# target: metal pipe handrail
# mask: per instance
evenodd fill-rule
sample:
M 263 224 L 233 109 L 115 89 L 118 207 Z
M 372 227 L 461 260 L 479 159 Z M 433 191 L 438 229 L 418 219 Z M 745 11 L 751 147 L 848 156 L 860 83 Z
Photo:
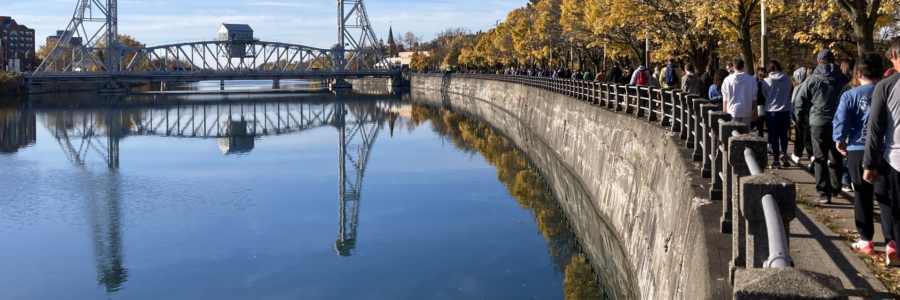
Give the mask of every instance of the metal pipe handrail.
M 769 193 L 762 198 L 762 203 L 768 238 L 769 257 L 764 264 L 764 268 L 772 268 L 793 267 L 793 263 L 790 254 L 788 246 L 787 238 L 776 198 Z M 746 148 L 744 152 L 746 162 L 752 176 L 762 174 L 762 170 L 756 160 L 754 152 L 750 148 Z

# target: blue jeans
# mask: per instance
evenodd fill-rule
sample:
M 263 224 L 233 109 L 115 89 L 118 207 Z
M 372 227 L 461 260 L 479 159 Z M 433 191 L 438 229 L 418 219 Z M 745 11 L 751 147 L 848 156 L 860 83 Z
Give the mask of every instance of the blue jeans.
M 787 151 L 789 140 L 789 134 L 791 126 L 791 113 L 788 111 L 784 112 L 766 112 L 766 122 L 768 126 L 768 141 L 771 146 L 775 163 L 778 161 L 782 153 L 787 153 Z

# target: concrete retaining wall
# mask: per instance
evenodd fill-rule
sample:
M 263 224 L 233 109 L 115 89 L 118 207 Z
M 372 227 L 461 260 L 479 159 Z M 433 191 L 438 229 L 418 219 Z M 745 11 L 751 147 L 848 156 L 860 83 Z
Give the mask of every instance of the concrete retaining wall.
M 412 100 L 446 107 L 480 119 L 494 126 L 521 148 L 525 149 L 547 178 L 561 204 L 604 286 L 615 287 L 609 295 L 614 299 L 711 299 L 711 282 L 703 219 L 697 208 L 707 203 L 696 171 L 686 149 L 678 145 L 668 130 L 644 120 L 612 112 L 556 93 L 511 83 L 463 78 L 412 76 Z M 606 234 L 599 223 L 606 223 L 612 231 Z M 440 97 L 442 88 L 451 94 Z M 591 205 L 578 205 L 579 198 Z M 578 190 L 584 191 L 585 196 L 578 197 Z

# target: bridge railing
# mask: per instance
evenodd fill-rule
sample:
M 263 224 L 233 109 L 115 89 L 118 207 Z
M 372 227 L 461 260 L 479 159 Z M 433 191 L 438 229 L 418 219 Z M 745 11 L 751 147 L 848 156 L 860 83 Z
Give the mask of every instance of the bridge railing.
M 701 177 L 709 180 L 707 184 L 710 199 L 722 203 L 721 233 L 732 234 L 734 246 L 728 281 L 733 284 L 765 276 L 776 276 L 770 268 L 794 267 L 789 250 L 789 222 L 796 217 L 796 190 L 793 181 L 773 174 L 763 174 L 761 166 L 768 165 L 766 139 L 750 133 L 750 125 L 732 121 L 731 115 L 723 111 L 721 103 L 715 103 L 678 89 L 663 89 L 656 87 L 628 85 L 573 79 L 515 75 L 475 74 L 456 73 L 452 74 L 425 74 L 425 76 L 443 76 L 449 78 L 468 78 L 511 82 L 565 95 L 592 105 L 646 120 L 670 130 L 675 138 L 682 140 L 686 148 L 691 150 L 691 158 L 700 165 Z M 788 277 L 801 281 L 813 279 L 821 284 L 835 286 L 835 290 L 843 291 L 839 279 L 821 273 L 811 277 L 807 271 L 792 271 Z M 748 299 L 771 290 L 747 291 L 755 287 L 740 286 L 735 288 L 735 299 Z M 804 294 L 803 289 L 789 292 Z M 447 80 L 444 87 L 451 86 Z

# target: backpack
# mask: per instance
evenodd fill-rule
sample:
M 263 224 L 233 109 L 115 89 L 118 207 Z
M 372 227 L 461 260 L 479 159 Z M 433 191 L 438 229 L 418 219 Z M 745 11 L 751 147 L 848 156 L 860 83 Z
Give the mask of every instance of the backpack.
M 670 67 L 667 67 L 664 75 L 665 83 L 666 85 L 671 86 L 677 84 L 678 78 L 674 67 L 668 66 Z
M 649 81 L 649 76 L 647 75 L 648 71 L 647 70 L 638 71 L 638 72 L 636 80 L 637 85 L 641 85 L 643 86 L 648 85 Z
M 686 75 L 684 78 L 685 81 L 683 90 L 688 93 L 691 94 L 700 94 L 700 90 L 701 84 L 700 79 L 694 74 L 690 74 L 692 75 Z

